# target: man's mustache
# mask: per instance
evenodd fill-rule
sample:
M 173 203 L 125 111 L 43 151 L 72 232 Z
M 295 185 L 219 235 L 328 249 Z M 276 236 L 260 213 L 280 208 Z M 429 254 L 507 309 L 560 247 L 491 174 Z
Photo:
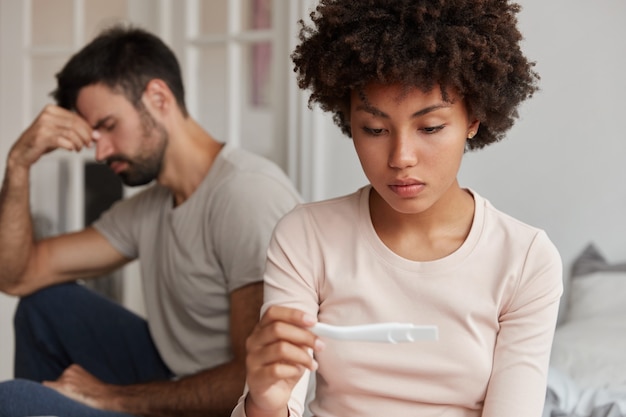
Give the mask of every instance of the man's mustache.
M 117 156 L 112 156 L 106 159 L 105 162 L 108 166 L 115 162 L 125 162 L 129 164 L 132 164 L 132 161 L 125 157 L 116 155 Z

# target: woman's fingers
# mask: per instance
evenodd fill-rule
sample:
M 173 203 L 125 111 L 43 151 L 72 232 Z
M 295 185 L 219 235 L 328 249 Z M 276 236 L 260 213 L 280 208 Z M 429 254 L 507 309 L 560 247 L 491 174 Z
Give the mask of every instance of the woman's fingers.
M 247 340 L 247 352 L 246 362 L 247 374 L 246 379 L 249 389 L 246 405 L 247 411 L 252 407 L 264 412 L 285 409 L 293 388 L 302 377 L 307 369 L 313 370 L 317 369 L 317 365 L 310 352 L 318 345 L 316 336 L 307 329 L 316 321 L 299 310 L 282 307 L 271 307 L 265 313 Z
M 261 324 L 270 323 L 276 321 L 280 321 L 303 327 L 309 327 L 313 325 L 317 322 L 316 318 L 300 310 L 281 306 L 271 306 L 262 317 L 260 322 Z
M 318 338 L 305 327 L 301 327 L 287 322 L 279 321 L 271 321 L 273 322 L 259 323 L 251 339 L 253 346 L 248 346 L 249 349 L 254 349 L 255 345 L 267 345 L 279 340 L 286 341 L 296 345 L 311 348 L 315 348 L 315 342 Z
M 268 344 L 261 344 L 253 347 L 248 356 L 247 362 L 249 369 L 257 369 L 265 367 L 271 367 L 277 365 L 281 366 L 286 365 L 314 370 L 317 368 L 317 365 L 309 352 L 310 349 L 306 346 L 300 344 L 296 344 L 291 341 L 282 340 L 278 340 Z

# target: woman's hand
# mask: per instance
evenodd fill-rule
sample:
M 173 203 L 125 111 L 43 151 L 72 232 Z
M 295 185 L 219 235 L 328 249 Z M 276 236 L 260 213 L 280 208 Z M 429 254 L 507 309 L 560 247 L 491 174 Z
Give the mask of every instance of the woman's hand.
M 318 351 L 323 348 L 323 343 L 308 328 L 315 324 L 316 319 L 296 309 L 277 306 L 272 306 L 265 313 L 247 340 L 247 381 L 249 392 L 246 401 L 246 412 L 248 416 L 287 416 L 287 404 L 294 387 L 303 375 L 306 369 L 317 370 L 317 364 L 310 353 L 311 350 Z

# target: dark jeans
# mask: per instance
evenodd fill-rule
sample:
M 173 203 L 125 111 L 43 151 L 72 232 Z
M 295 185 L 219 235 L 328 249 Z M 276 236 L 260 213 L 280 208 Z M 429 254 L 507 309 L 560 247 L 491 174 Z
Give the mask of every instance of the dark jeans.
M 56 380 L 69 365 L 76 363 L 104 382 L 120 385 L 170 379 L 173 375 L 162 360 L 154 345 L 145 320 L 119 305 L 76 283 L 70 283 L 47 288 L 20 300 L 14 317 L 15 333 L 15 380 L 0 383 L 0 417 L 50 416 L 67 417 L 118 417 L 127 415 L 93 409 L 78 403 L 38 383 L 44 380 Z

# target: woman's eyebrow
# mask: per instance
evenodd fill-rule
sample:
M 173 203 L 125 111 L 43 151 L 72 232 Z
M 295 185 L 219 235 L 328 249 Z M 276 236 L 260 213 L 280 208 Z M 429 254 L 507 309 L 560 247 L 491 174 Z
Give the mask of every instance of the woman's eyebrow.
M 411 118 L 419 117 L 431 112 L 444 108 L 448 108 L 452 105 L 449 103 L 439 103 L 425 108 L 417 111 L 411 115 Z M 365 104 L 361 104 L 356 107 L 356 111 L 364 111 L 378 117 L 385 118 L 389 119 L 389 116 L 385 113 L 375 107 Z

